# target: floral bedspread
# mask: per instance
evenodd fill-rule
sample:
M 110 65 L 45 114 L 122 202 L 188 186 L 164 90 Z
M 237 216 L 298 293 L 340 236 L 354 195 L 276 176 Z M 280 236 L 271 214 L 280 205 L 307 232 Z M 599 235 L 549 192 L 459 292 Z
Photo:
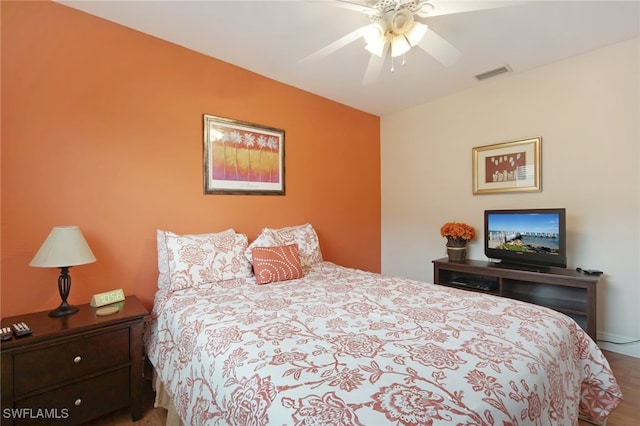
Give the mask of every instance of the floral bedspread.
M 576 425 L 579 414 L 600 423 L 623 399 L 607 362 L 596 345 L 572 319 L 549 309 L 503 298 L 340 267 L 327 261 L 314 265 L 304 278 L 258 286 L 254 279 L 225 281 L 173 292 L 159 291 L 156 296 L 152 322 L 145 337 L 148 356 L 170 395 L 183 422 L 190 425 L 472 425 Z

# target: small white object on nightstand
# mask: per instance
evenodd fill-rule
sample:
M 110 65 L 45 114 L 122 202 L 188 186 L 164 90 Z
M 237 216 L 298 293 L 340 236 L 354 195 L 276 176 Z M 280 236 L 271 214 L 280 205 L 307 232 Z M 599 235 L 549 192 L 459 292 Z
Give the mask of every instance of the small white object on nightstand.
M 113 314 L 118 312 L 121 309 L 117 306 L 105 306 L 107 307 L 103 307 L 96 310 L 96 315 L 101 316 L 105 316 Z

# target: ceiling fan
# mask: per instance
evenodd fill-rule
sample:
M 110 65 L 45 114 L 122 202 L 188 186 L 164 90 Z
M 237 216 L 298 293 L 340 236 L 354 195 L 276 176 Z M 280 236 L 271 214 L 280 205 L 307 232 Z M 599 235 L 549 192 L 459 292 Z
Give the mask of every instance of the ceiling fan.
M 422 20 L 437 16 L 508 6 L 517 2 L 493 1 L 410 0 L 380 0 L 372 4 L 363 4 L 345 0 L 336 0 L 335 5 L 363 13 L 368 16 L 370 23 L 351 32 L 304 58 L 300 62 L 320 59 L 363 37 L 366 44 L 365 48 L 371 55 L 362 83 L 366 85 L 375 81 L 378 77 L 389 51 L 392 59 L 404 55 L 415 46 L 419 47 L 443 65 L 448 67 L 454 64 L 462 54 L 459 50 L 427 26 Z M 395 71 L 392 62 L 391 71 Z

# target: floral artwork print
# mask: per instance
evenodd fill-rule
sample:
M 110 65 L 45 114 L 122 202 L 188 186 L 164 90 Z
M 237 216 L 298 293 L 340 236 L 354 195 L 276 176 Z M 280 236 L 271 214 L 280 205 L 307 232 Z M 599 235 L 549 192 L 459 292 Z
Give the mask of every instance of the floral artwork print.
M 204 136 L 205 192 L 265 192 L 284 193 L 284 131 L 264 126 L 255 125 L 234 120 L 205 115 L 204 120 L 205 132 Z
M 275 136 L 257 132 L 233 129 L 226 129 L 211 123 L 211 135 L 217 135 L 211 139 L 213 164 L 211 178 L 221 180 L 231 180 L 255 182 L 278 182 L 280 177 L 279 168 L 279 138 Z
M 312 264 L 304 278 L 258 285 L 254 277 L 215 282 L 176 291 L 159 290 L 155 298 L 152 319 L 145 336 L 146 352 L 184 424 L 195 425 L 447 425 L 577 425 L 579 414 L 599 424 L 623 399 L 605 357 L 586 333 L 569 317 L 549 309 L 514 300 L 341 267 L 327 261 Z
M 538 192 L 542 190 L 541 181 L 541 137 L 474 147 L 472 151 L 473 161 L 473 194 L 483 194 L 513 192 Z

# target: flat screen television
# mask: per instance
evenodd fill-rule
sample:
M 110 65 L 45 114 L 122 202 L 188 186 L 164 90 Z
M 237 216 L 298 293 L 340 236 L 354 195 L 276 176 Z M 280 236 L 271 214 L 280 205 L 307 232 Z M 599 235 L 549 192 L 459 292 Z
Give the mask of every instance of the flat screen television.
M 484 247 L 485 255 L 491 259 L 499 259 L 501 264 L 514 265 L 549 266 L 566 268 L 566 212 L 564 208 L 546 208 L 538 209 L 486 210 L 484 214 Z

